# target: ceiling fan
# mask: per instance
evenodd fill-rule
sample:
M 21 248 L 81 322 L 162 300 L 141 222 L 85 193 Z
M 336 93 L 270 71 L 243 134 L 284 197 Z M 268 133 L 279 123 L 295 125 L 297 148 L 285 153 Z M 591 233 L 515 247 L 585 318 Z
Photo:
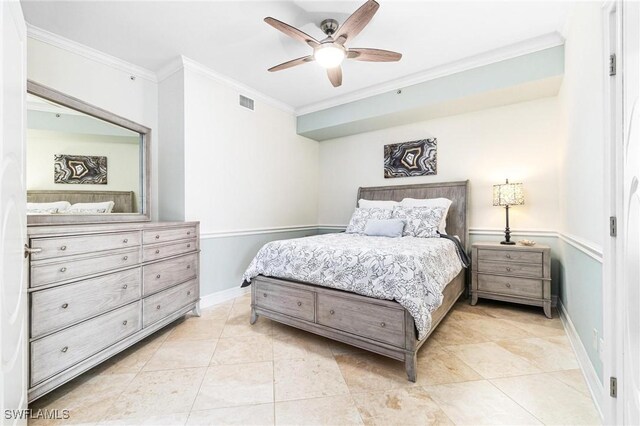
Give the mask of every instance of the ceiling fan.
M 402 54 L 388 50 L 365 48 L 348 48 L 344 45 L 359 34 L 370 21 L 379 8 L 379 4 L 374 0 L 369 0 L 358 9 L 340 26 L 335 19 L 326 19 L 321 22 L 321 29 L 328 36 L 324 39 L 319 41 L 298 29 L 271 17 L 264 18 L 265 22 L 285 34 L 310 46 L 313 50 L 313 54 L 288 61 L 271 68 L 267 71 L 273 72 L 282 70 L 306 63 L 315 61 L 322 67 L 327 69 L 328 77 L 334 87 L 342 85 L 342 71 L 341 64 L 346 59 L 371 62 L 395 62 L 401 60 Z

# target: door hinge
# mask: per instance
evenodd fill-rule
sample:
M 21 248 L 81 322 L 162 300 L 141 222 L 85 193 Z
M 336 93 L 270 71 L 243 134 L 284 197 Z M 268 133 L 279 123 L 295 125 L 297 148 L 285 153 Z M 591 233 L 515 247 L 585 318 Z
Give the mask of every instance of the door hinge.
M 610 397 L 617 398 L 617 378 L 615 377 L 610 377 Z
M 609 76 L 615 76 L 616 74 L 616 67 L 617 69 L 616 60 L 616 54 L 614 53 L 615 54 L 611 54 L 609 60 Z
M 612 237 L 616 237 L 617 235 L 617 218 L 614 216 L 613 216 L 609 218 L 609 222 L 610 236 Z

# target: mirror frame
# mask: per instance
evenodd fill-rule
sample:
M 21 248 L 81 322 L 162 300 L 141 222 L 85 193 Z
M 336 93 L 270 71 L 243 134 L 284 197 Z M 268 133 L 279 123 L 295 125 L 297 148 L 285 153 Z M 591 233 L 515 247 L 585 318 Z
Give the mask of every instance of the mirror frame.
M 142 213 L 125 213 L 86 215 L 27 215 L 27 226 L 42 225 L 83 224 L 96 224 L 120 222 L 137 222 L 150 221 L 151 168 L 150 149 L 151 129 L 127 119 L 41 84 L 31 80 L 27 80 L 27 93 L 32 94 L 80 112 L 138 133 L 141 135 L 142 149 L 142 161 L 140 173 L 142 194 L 141 201 Z

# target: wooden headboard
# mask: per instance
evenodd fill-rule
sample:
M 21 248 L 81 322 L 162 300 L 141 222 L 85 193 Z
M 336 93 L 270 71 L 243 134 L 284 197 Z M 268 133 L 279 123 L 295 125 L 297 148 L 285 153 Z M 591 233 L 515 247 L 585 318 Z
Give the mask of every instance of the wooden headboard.
M 86 203 L 112 201 L 115 203 L 112 213 L 134 213 L 134 204 L 135 196 L 133 191 L 87 191 L 73 190 L 69 191 L 61 190 L 27 190 L 27 202 L 46 202 L 67 201 L 72 204 L 79 203 Z
M 358 197 L 356 201 L 360 199 L 375 200 L 385 200 L 400 201 L 405 198 L 416 198 L 420 199 L 429 198 L 446 198 L 452 200 L 452 204 L 448 211 L 446 231 L 450 235 L 457 235 L 460 239 L 463 247 L 467 248 L 468 234 L 467 220 L 468 194 L 468 181 L 461 181 L 457 182 L 450 182 L 393 186 L 369 187 L 360 187 L 358 191 Z

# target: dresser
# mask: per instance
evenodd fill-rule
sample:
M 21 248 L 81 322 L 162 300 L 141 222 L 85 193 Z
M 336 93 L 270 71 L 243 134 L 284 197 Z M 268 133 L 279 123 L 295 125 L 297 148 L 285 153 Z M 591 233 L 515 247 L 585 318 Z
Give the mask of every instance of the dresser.
M 146 223 L 58 226 L 36 226 L 28 228 L 29 246 L 31 250 L 29 269 L 30 338 L 29 343 L 29 401 L 36 399 L 130 346 L 191 311 L 198 315 L 199 287 L 199 222 Z
M 546 316 L 551 318 L 551 300 L 550 247 L 543 245 L 525 246 L 520 244 L 512 245 L 503 245 L 499 243 L 487 242 L 481 242 L 472 244 L 472 267 L 471 304 L 475 305 L 480 298 L 512 302 L 542 307 Z

